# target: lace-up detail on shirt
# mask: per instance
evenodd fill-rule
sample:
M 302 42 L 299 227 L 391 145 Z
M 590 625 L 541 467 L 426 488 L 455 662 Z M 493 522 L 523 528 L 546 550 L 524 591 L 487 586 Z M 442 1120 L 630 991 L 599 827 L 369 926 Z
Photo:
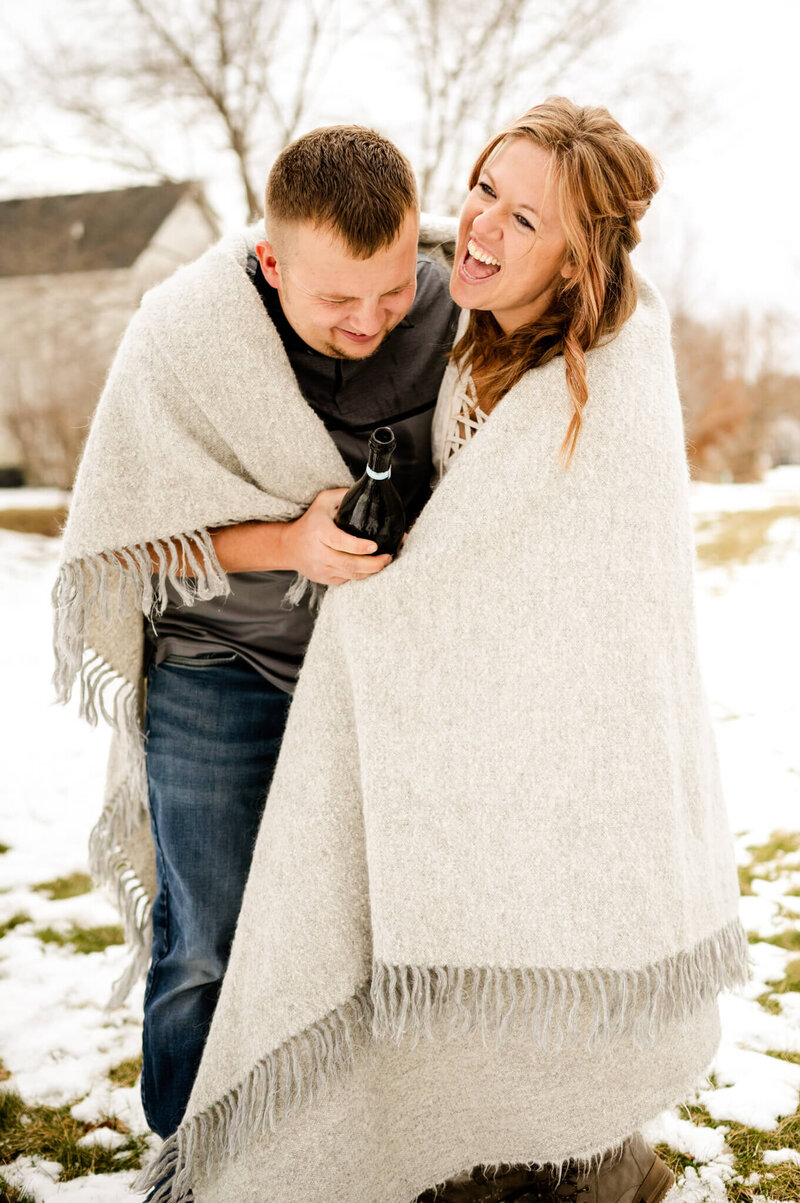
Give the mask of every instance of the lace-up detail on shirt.
M 474 434 L 486 421 L 488 417 L 480 407 L 471 375 L 463 376 L 459 375 L 452 398 L 450 424 L 444 443 L 441 462 L 442 472 L 446 471 L 457 452 L 471 439 Z

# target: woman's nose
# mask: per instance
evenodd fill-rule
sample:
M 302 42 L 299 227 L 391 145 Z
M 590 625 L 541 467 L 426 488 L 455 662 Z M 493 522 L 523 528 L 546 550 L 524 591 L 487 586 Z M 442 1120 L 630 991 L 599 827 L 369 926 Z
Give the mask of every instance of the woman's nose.
M 472 226 L 476 234 L 483 235 L 495 241 L 500 237 L 502 232 L 501 219 L 497 204 L 491 204 L 476 215 L 472 222 Z

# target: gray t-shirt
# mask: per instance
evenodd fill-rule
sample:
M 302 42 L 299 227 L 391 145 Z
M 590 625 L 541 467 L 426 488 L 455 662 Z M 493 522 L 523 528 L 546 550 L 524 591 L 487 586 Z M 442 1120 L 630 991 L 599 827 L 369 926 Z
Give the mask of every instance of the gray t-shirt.
M 280 335 L 303 396 L 322 419 L 353 476 L 363 475 L 370 432 L 380 425 L 391 425 L 397 441 L 392 478 L 404 501 L 410 527 L 430 495 L 432 468 L 430 433 L 432 417 L 449 350 L 455 335 L 458 311 L 450 298 L 446 271 L 425 256 L 418 256 L 416 299 L 407 316 L 398 324 L 374 355 L 360 361 L 333 359 L 317 352 L 304 343 L 285 319 L 276 290 L 265 282 L 255 255 L 250 255 L 247 271 Z M 150 655 L 158 665 L 169 655 L 236 652 L 278 688 L 292 693 L 315 621 L 307 600 L 294 608 L 282 608 L 283 597 L 296 575 L 292 572 L 271 571 L 229 574 L 230 596 L 185 606 L 169 585 L 166 611 L 155 620 L 155 632 L 146 624 Z

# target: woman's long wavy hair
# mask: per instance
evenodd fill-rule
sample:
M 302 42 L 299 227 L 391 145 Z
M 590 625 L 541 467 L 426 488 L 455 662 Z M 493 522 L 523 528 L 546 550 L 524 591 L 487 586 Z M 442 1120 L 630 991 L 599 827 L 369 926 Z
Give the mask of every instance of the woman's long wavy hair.
M 579 107 L 564 97 L 552 97 L 532 108 L 492 138 L 477 159 L 470 177 L 470 188 L 475 187 L 485 163 L 508 141 L 524 137 L 552 153 L 547 187 L 555 186 L 560 216 L 566 239 L 566 260 L 574 269 L 569 279 L 561 279 L 549 310 L 538 319 L 506 335 L 489 311 L 472 310 L 467 329 L 451 354 L 456 361 L 470 363 L 480 382 L 480 404 L 486 413 L 531 369 L 563 354 L 567 383 L 574 410 L 562 447 L 567 467 L 572 460 L 588 395 L 585 353 L 617 333 L 636 308 L 637 290 L 629 253 L 641 241 L 638 224 L 660 184 L 661 170 L 656 160 L 602 107 Z

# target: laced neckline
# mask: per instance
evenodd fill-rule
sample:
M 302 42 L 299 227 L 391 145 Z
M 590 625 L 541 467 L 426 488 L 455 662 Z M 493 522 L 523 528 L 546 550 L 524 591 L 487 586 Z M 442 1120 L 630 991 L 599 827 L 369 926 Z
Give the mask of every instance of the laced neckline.
M 449 429 L 445 438 L 442 455 L 442 466 L 445 471 L 450 462 L 462 447 L 472 438 L 474 434 L 487 420 L 488 416 L 480 407 L 471 373 L 458 374 L 451 405 Z

